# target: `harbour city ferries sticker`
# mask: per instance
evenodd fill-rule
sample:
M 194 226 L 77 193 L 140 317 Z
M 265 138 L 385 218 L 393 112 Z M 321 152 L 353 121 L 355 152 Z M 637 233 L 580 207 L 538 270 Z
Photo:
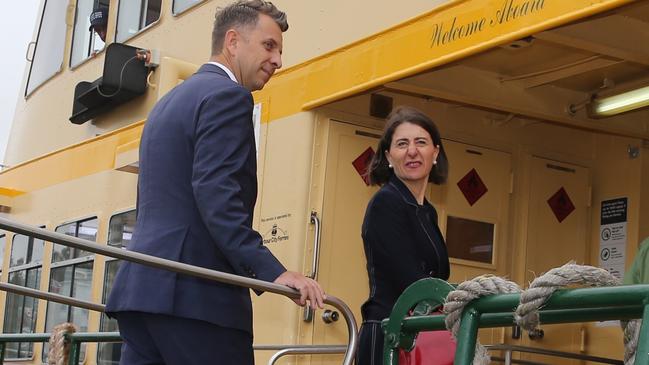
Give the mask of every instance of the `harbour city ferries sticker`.
M 433 48 L 448 44 L 461 39 L 467 38 L 482 32 L 491 27 L 496 27 L 544 10 L 545 0 L 528 0 L 526 1 L 504 0 L 501 6 L 497 8 L 493 14 L 484 16 L 466 21 L 458 20 L 457 16 L 451 20 L 439 22 L 433 25 L 432 29 L 430 47 Z
M 289 234 L 285 227 L 287 223 L 286 220 L 291 217 L 291 213 L 285 213 L 277 216 L 262 218 L 262 224 L 266 223 L 270 225 L 270 227 L 264 231 L 262 236 L 264 245 L 272 244 L 277 243 L 282 243 L 289 240 Z

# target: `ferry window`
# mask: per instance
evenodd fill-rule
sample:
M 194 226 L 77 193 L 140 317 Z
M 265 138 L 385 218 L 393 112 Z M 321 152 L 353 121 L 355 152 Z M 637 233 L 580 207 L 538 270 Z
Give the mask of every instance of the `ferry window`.
M 6 237 L 3 233 L 1 236 L 0 234 L 0 273 L 2 272 L 4 260 L 4 256 L 6 241 Z
M 92 254 L 86 251 L 55 244 L 52 253 L 52 267 L 50 274 L 49 292 L 89 301 L 91 300 L 92 275 L 94 263 Z M 88 310 L 57 303 L 48 303 L 45 327 L 45 331 L 51 331 L 54 326 L 64 322 L 70 322 L 75 324 L 81 332 L 86 332 L 88 327 Z M 56 228 L 56 232 L 96 242 L 98 226 L 98 218 L 91 218 L 65 224 Z M 43 350 L 43 362 L 47 364 L 47 354 L 50 347 L 45 343 Z M 81 363 L 85 358 L 85 345 L 82 345 L 80 353 Z
M 96 241 L 98 226 L 98 222 L 97 218 L 91 218 L 86 220 L 65 224 L 56 228 L 56 232 L 92 241 Z M 52 257 L 52 261 L 53 263 L 92 255 L 92 253 L 82 250 L 63 245 L 55 244 L 53 248 Z
M 449 215 L 447 219 L 446 237 L 446 241 L 450 257 L 491 264 L 493 256 L 494 228 L 495 224 L 451 216 Z
M 68 4 L 68 0 L 45 0 L 37 37 L 25 92 L 25 96 L 29 95 L 39 86 L 62 70 L 64 59 L 65 43 L 67 27 L 66 24 L 66 13 Z
M 110 220 L 108 238 L 108 244 L 117 247 L 126 247 L 131 240 L 136 220 L 136 214 L 135 209 L 127 212 L 114 215 Z M 98 346 L 98 352 L 97 365 L 110 365 L 118 363 L 120 359 L 121 347 L 121 343 L 100 343 Z M 102 301 L 105 304 L 114 282 L 115 277 L 120 261 L 115 259 L 107 259 L 105 266 L 104 284 L 103 288 Z M 108 318 L 105 314 L 101 314 L 100 332 L 111 332 L 118 331 L 117 320 Z
M 13 236 L 13 241 L 10 258 L 10 267 L 14 267 L 32 264 L 39 264 L 42 262 L 44 242 L 39 239 L 18 234 Z
M 73 264 L 61 267 L 57 267 L 51 270 L 49 290 L 50 292 L 84 300 L 91 301 L 91 294 L 93 261 L 77 264 Z M 48 333 L 53 327 L 61 323 L 68 322 L 74 323 L 78 327 L 81 332 L 87 332 L 88 328 L 88 310 L 54 302 L 48 303 L 45 329 Z M 47 364 L 47 355 L 49 348 L 46 343 L 43 352 L 43 362 Z M 83 362 L 85 358 L 85 346 L 82 345 L 80 353 L 80 362 Z
M 42 240 L 22 235 L 16 234 L 13 238 L 10 260 L 10 266 L 8 278 L 9 283 L 39 290 L 40 285 L 42 257 L 44 244 Z M 11 293 L 7 293 L 6 299 L 4 324 L 3 333 L 34 333 L 38 309 L 38 303 L 37 299 Z M 33 355 L 33 343 L 7 343 L 5 351 L 5 359 L 30 359 Z
M 130 241 L 135 227 L 136 217 L 135 210 L 134 210 L 118 214 L 111 217 L 109 225 L 108 242 L 109 246 L 122 247 L 126 247 Z
M 196 4 L 200 3 L 201 2 L 205 0 L 174 0 L 173 2 L 172 11 L 174 15 L 177 15 L 183 12 Z
M 71 68 L 77 65 L 90 56 L 103 49 L 105 45 L 104 41 L 98 33 L 92 30 L 91 25 L 90 17 L 94 10 L 98 10 L 97 13 L 107 16 L 108 0 L 99 1 L 95 0 L 77 0 L 76 11 L 75 15 L 70 64 Z M 106 22 L 107 18 L 102 20 Z
M 136 34 L 141 30 L 159 19 L 161 8 L 161 0 L 123 0 L 119 2 L 116 36 L 116 42 L 123 42 Z
M 100 365 L 110 365 L 119 363 L 121 351 L 121 343 L 108 343 L 99 343 L 98 347 L 97 364 Z M 114 282 L 115 277 L 120 261 L 116 260 L 106 261 L 103 292 L 102 297 L 102 303 L 105 304 Z M 118 331 L 118 325 L 116 320 L 107 317 L 103 312 L 101 315 L 100 328 L 100 332 L 114 332 Z

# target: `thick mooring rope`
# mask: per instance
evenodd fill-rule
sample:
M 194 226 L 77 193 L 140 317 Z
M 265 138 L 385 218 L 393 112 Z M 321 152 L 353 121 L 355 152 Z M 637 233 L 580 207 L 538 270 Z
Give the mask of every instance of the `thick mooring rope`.
M 460 328 L 460 324 L 461 316 L 465 306 L 471 301 L 480 297 L 495 294 L 518 293 L 520 290 L 517 284 L 511 281 L 492 275 L 483 275 L 462 283 L 455 289 L 448 294 L 444 306 L 445 320 L 447 329 L 451 332 L 454 338 L 456 338 Z M 473 362 L 474 365 L 485 365 L 489 363 L 490 359 L 485 348 L 480 343 L 476 341 L 475 355 Z
M 48 364 L 51 365 L 64 365 L 68 364 L 69 358 L 70 344 L 65 341 L 65 335 L 69 333 L 73 333 L 77 331 L 77 329 L 75 325 L 71 323 L 61 323 L 53 328 L 49 341 Z
M 590 266 L 568 263 L 558 268 L 554 268 L 533 281 L 528 289 L 522 292 L 520 303 L 515 313 L 515 319 L 518 325 L 529 331 L 538 328 L 539 324 L 538 310 L 556 290 L 570 285 L 579 284 L 593 287 L 606 286 L 615 286 L 620 285 L 621 281 L 606 270 Z M 633 365 L 636 351 L 641 320 L 621 321 L 624 332 L 625 353 L 624 358 L 625 365 Z
M 571 263 L 569 263 L 558 268 L 554 268 L 533 281 L 528 289 L 522 292 L 520 302 L 514 316 L 517 324 L 528 331 L 537 329 L 539 325 L 539 319 L 538 310 L 557 289 L 576 284 L 588 286 L 616 286 L 621 284 L 620 280 L 604 269 Z M 521 291 L 516 283 L 493 275 L 483 275 L 459 284 L 456 289 L 448 294 L 444 306 L 446 327 L 456 339 L 460 328 L 460 322 L 463 311 L 466 305 L 473 300 L 488 295 L 498 294 L 517 293 Z M 625 365 L 633 365 L 636 351 L 641 320 L 623 321 L 625 350 L 624 361 Z M 490 359 L 485 348 L 478 342 L 476 342 L 475 356 L 472 365 L 484 365 L 489 363 Z

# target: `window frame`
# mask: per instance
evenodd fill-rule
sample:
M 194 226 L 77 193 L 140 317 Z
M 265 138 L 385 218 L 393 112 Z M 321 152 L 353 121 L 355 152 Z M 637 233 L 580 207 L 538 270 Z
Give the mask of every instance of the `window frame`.
M 6 253 L 7 244 L 9 241 L 6 233 L 0 233 L 0 241 L 4 240 L 4 242 L 2 245 L 0 257 L 0 275 L 4 270 L 4 256 Z
M 107 287 L 108 268 L 111 263 L 119 263 L 119 259 L 111 257 L 105 257 L 105 261 L 103 273 L 102 286 L 102 299 L 101 297 L 102 304 L 105 304 L 108 298 L 110 292 Z M 118 246 L 114 245 L 110 245 L 112 221 L 117 217 L 128 214 L 134 214 L 137 218 L 137 212 L 135 208 L 132 208 L 116 212 L 109 218 L 108 229 L 106 244 L 111 247 L 116 248 L 126 249 L 125 245 Z M 107 332 L 103 329 L 108 323 L 107 319 L 110 320 L 103 312 L 100 316 L 99 328 L 99 332 Z M 95 362 L 99 364 L 102 353 L 101 343 L 97 348 L 97 352 Z
M 79 298 L 73 296 L 75 279 L 75 272 L 77 267 L 88 263 L 92 263 L 92 268 L 91 273 L 94 272 L 95 266 L 94 264 L 96 255 L 90 251 L 86 256 L 74 257 L 78 250 L 85 251 L 80 249 L 74 248 L 71 258 L 54 262 L 52 263 L 55 243 L 53 243 L 52 252 L 50 259 L 50 267 L 48 275 L 47 291 L 51 292 L 50 288 L 52 281 L 52 271 L 68 267 L 72 267 L 70 290 L 70 294 L 61 294 L 73 298 Z M 94 220 L 97 222 L 97 232 L 95 235 L 95 243 L 99 237 L 100 220 L 97 214 L 88 217 L 62 222 L 54 228 L 55 233 L 59 228 L 73 224 L 75 225 L 75 237 L 79 237 L 79 230 L 83 222 Z M 49 301 L 46 306 L 45 315 L 45 329 L 48 325 L 48 315 L 51 308 Z M 73 306 L 67 304 L 67 321 L 70 321 Z M 47 355 L 45 349 L 45 344 L 41 356 L 41 360 L 45 363 Z M 87 352 L 83 352 L 83 358 L 80 358 L 80 364 L 86 360 L 87 356 Z M 86 309 L 87 317 L 88 323 L 90 319 L 89 310 Z M 92 288 L 93 278 L 91 274 L 90 283 Z
M 178 12 L 175 12 L 174 7 L 176 3 L 176 0 L 172 0 L 171 9 L 171 13 L 173 17 L 177 17 L 195 8 L 200 5 L 205 3 L 209 1 L 210 0 L 201 0 Z
M 492 224 L 494 228 L 493 235 L 493 242 L 492 261 L 489 263 L 461 258 L 451 257 L 449 252 L 449 262 L 452 264 L 483 269 L 493 270 L 497 270 L 498 252 L 499 248 L 498 246 L 500 230 L 500 222 L 495 218 L 477 216 L 470 214 L 463 214 L 455 212 L 446 212 L 444 219 L 444 233 L 445 241 L 447 240 L 448 218 L 450 216 L 463 219 Z
M 81 218 L 76 220 L 67 221 L 62 223 L 58 225 L 54 228 L 54 232 L 61 233 L 56 231 L 61 227 L 66 226 L 71 224 L 75 224 L 75 237 L 79 237 L 79 229 L 81 224 L 88 221 L 95 220 L 97 221 L 97 231 L 95 241 L 96 242 L 98 238 L 100 220 L 97 215 L 85 218 Z M 84 259 L 94 260 L 95 254 L 91 252 L 84 256 L 78 257 L 74 257 L 77 250 L 85 251 L 77 248 L 73 248 L 74 250 L 72 256 L 72 258 L 53 262 L 53 254 L 50 260 L 50 267 L 53 268 L 63 266 L 70 264 L 74 261 Z M 66 246 L 53 243 L 52 250 L 52 255 L 54 252 L 54 247 L 57 245 L 62 246 Z
M 11 257 L 16 237 L 24 236 L 28 238 L 28 245 L 33 246 L 35 237 L 19 234 L 14 234 L 11 241 L 11 247 L 9 251 L 10 258 L 9 262 L 9 266 L 7 270 L 7 279 L 9 283 L 9 278 L 13 273 L 24 271 L 25 273 L 25 283 L 24 287 L 27 287 L 28 277 L 29 272 L 34 270 L 38 273 L 40 269 L 40 274 L 38 274 L 38 280 L 34 289 L 40 289 L 41 281 L 43 274 L 43 266 L 44 260 L 42 256 L 39 261 L 29 262 L 28 263 L 14 266 L 10 266 L 11 262 Z M 22 298 L 22 309 L 20 319 L 21 329 L 19 333 L 25 333 L 27 332 L 22 332 L 23 324 L 25 320 L 25 300 L 27 296 L 18 294 L 8 293 L 5 297 L 5 308 L 3 329 L 3 333 L 5 333 L 5 325 L 8 321 L 7 320 L 8 311 L 7 310 L 7 302 L 10 294 Z M 32 344 L 32 353 L 31 357 L 6 358 L 7 352 L 5 348 L 5 361 L 24 361 L 33 360 L 36 355 Z M 12 342 L 14 343 L 18 343 L 18 356 L 20 353 L 21 347 L 24 342 Z M 34 333 L 36 329 L 36 320 L 33 323 L 32 333 Z M 45 245 L 45 240 L 37 239 L 40 240 L 43 246 Z M 36 302 L 36 308 L 38 308 L 38 299 L 34 299 Z M 38 312 L 36 312 L 36 316 L 38 316 Z
M 79 10 L 79 2 L 84 0 L 75 0 L 75 6 L 74 23 L 72 29 L 72 33 L 70 43 L 70 52 L 68 63 L 69 70 L 73 70 L 84 64 L 89 60 L 94 58 L 90 50 L 93 47 L 89 47 L 94 44 L 94 40 L 91 44 L 86 44 L 88 54 L 84 58 L 73 64 L 74 49 L 76 33 L 77 26 L 79 25 L 77 22 L 77 18 Z M 101 49 L 96 51 L 95 55 L 98 55 L 105 51 L 108 45 L 108 40 L 103 44 L 105 45 Z M 95 33 L 89 30 L 91 34 L 90 39 L 95 40 L 97 36 Z M 92 0 L 93 5 L 91 11 L 94 9 L 97 3 L 97 0 Z
M 32 79 L 38 49 L 43 29 L 43 25 L 48 3 L 49 0 L 44 0 L 38 24 L 38 29 L 36 37 L 36 40 L 33 40 L 29 43 L 34 43 L 34 52 L 33 50 L 31 61 L 29 61 L 29 69 L 25 83 L 24 98 L 27 99 L 50 80 L 55 77 L 63 71 L 65 64 L 65 51 L 61 56 L 61 63 L 58 69 L 49 76 L 45 78 L 36 85 L 30 90 L 30 84 L 33 80 Z M 64 48 L 66 47 L 67 33 L 67 29 L 66 18 L 63 22 L 65 26 L 65 30 L 62 43 Z
M 68 267 L 72 268 L 69 294 L 60 294 L 70 298 L 79 298 L 74 296 L 73 297 L 75 286 L 75 273 L 78 267 L 92 261 L 92 266 L 91 273 L 93 272 L 95 267 L 94 264 L 94 260 L 86 260 L 82 262 L 71 262 L 73 261 L 78 261 L 73 259 L 66 261 L 66 265 L 62 265 L 55 267 L 51 267 L 49 271 L 49 279 L 47 291 L 51 293 L 50 287 L 52 280 L 52 271 L 58 269 L 63 269 Z M 71 318 L 72 312 L 76 307 L 66 304 L 54 303 L 58 305 L 67 306 L 67 315 L 66 313 L 67 322 L 70 322 Z M 87 352 L 83 351 L 84 343 L 79 351 L 84 355 L 79 357 L 79 364 L 83 364 L 85 361 L 87 356 Z M 47 302 L 45 313 L 45 328 L 47 328 L 48 322 L 47 324 L 48 315 L 51 309 L 50 302 Z M 46 363 L 47 350 L 45 351 L 46 344 L 44 344 L 41 356 L 42 363 Z M 78 308 L 85 311 L 87 316 L 87 325 L 89 325 L 90 319 L 90 315 L 89 317 L 90 310 L 82 308 Z M 91 274 L 90 283 L 92 289 L 92 274 Z
M 119 31 L 120 11 L 120 4 L 124 1 L 133 1 L 131 0 L 118 0 L 117 5 L 117 11 L 115 29 L 113 40 L 115 42 L 126 44 L 134 39 L 143 33 L 155 26 L 159 24 L 161 20 L 163 11 L 164 0 L 161 0 L 161 4 L 160 13 L 157 20 L 154 21 L 140 29 L 135 33 L 121 40 L 118 40 Z M 149 1 L 147 0 L 139 0 L 141 5 L 143 1 Z M 142 21 L 142 18 L 139 19 L 140 25 Z

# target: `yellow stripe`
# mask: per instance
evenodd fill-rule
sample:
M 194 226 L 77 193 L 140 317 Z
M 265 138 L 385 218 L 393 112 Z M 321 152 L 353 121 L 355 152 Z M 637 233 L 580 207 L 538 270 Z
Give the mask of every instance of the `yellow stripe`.
M 129 145 L 136 149 L 138 144 L 133 142 L 139 140 L 144 124 L 144 120 L 128 126 L 85 141 L 25 162 L 3 171 L 0 174 L 0 195 L 9 196 L 16 196 L 15 192 L 30 192 L 70 180 L 100 172 L 113 169 L 116 153 L 123 152 L 124 147 Z
M 634 0 L 461 0 L 452 2 L 404 23 L 347 46 L 281 72 L 274 76 L 264 89 L 255 93 L 256 100 L 266 99 L 270 101 L 269 121 L 284 117 L 366 91 L 385 83 L 408 77 L 435 67 L 529 35 L 629 3 Z M 456 35 L 466 35 L 449 42 L 433 44 L 435 29 L 449 30 L 455 20 Z M 470 34 L 467 27 L 463 27 L 464 33 L 458 31 L 460 26 L 475 24 L 484 18 L 483 28 Z M 518 5 L 519 12 L 524 4 L 528 4 L 526 13 L 511 20 L 512 10 Z M 500 19 L 509 14 L 511 19 Z

